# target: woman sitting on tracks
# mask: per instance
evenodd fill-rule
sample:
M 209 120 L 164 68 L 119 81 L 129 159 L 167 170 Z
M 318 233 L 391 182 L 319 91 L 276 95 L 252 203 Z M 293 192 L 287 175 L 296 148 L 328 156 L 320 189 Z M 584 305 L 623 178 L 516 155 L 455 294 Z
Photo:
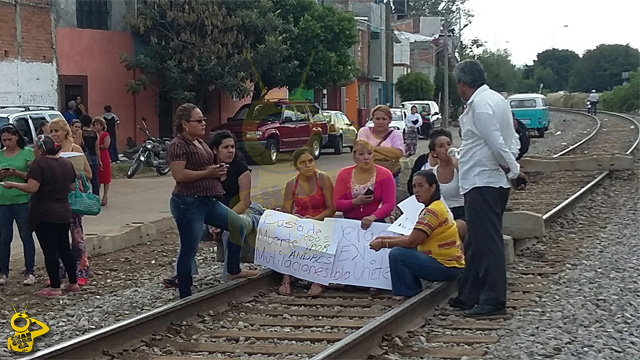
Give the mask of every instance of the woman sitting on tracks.
M 420 279 L 431 281 L 452 281 L 462 274 L 465 264 L 465 260 L 456 224 L 449 214 L 446 207 L 442 202 L 439 183 L 434 173 L 429 170 L 421 170 L 413 176 L 413 189 L 417 200 L 425 205 L 411 234 L 407 236 L 379 236 L 370 243 L 370 248 L 377 251 L 383 248 L 392 248 L 389 254 L 389 261 L 392 284 L 392 294 L 399 300 L 403 300 L 420 292 L 422 288 Z
M 333 201 L 333 184 L 331 178 L 325 173 L 317 170 L 311 151 L 307 147 L 296 150 L 293 154 L 293 164 L 298 171 L 297 175 L 287 183 L 284 192 L 284 199 L 283 203 L 284 211 L 302 218 L 307 218 L 321 221 L 328 217 L 334 216 L 335 211 Z M 289 295 L 291 292 L 291 276 L 284 274 L 279 292 L 284 295 Z M 309 291 L 309 295 L 318 295 L 323 292 L 323 288 L 321 284 L 313 283 Z
M 221 200 L 223 204 L 231 209 L 238 214 L 244 214 L 247 209 L 251 206 L 251 171 L 242 158 L 242 155 L 236 151 L 236 138 L 230 131 L 226 130 L 215 131 L 210 141 L 209 145 L 215 156 L 215 164 L 228 164 L 228 169 L 225 175 L 219 179 L 225 192 Z M 241 244 L 226 241 L 227 253 L 226 260 L 227 270 L 227 274 L 240 273 L 240 255 L 242 248 Z M 169 287 L 178 288 L 178 283 L 177 276 L 172 276 L 161 281 L 165 286 Z M 192 275 L 197 275 L 197 269 L 194 257 L 191 267 L 191 271 Z M 228 232 L 224 232 L 223 237 L 228 237 Z
M 176 183 L 170 201 L 170 210 L 178 228 L 180 239 L 180 248 L 177 261 L 178 286 L 181 299 L 190 296 L 192 283 L 191 270 L 198 247 L 204 223 L 230 232 L 230 242 L 241 245 L 250 226 L 247 221 L 223 204 L 224 189 L 221 182 L 227 175 L 229 166 L 225 164 L 215 164 L 215 155 L 202 139 L 206 131 L 206 119 L 198 107 L 187 102 L 177 108 L 174 118 L 177 136 L 172 140 L 167 153 L 167 160 Z M 231 280 L 257 276 L 258 271 L 236 269 L 233 273 L 229 268 L 227 277 Z

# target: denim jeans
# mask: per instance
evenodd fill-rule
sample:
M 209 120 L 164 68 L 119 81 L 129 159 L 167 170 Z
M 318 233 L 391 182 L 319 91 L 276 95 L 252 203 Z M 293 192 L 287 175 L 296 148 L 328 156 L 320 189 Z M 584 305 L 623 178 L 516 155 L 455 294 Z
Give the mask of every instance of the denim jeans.
M 230 232 L 230 242 L 242 246 L 244 239 L 244 235 L 249 226 L 248 222 L 213 197 L 197 197 L 173 194 L 170 200 L 170 209 L 177 226 L 180 238 L 180 248 L 177 263 L 177 273 L 179 286 L 180 298 L 191 296 L 191 278 L 192 264 L 196 255 L 202 232 L 203 223 Z M 227 269 L 228 274 L 235 275 L 240 272 L 239 266 L 237 269 Z
M 409 248 L 397 247 L 391 250 L 389 254 L 389 260 L 392 283 L 392 293 L 396 296 L 401 296 L 410 297 L 419 293 L 422 288 L 421 279 L 434 282 L 449 281 L 455 280 L 462 273 L 463 269 L 454 267 L 447 267 L 428 255 Z
M 115 162 L 119 161 L 119 157 L 117 147 L 117 140 L 115 135 L 111 137 L 111 141 L 108 150 L 110 157 L 111 162 Z
M 195 256 L 191 264 L 191 275 L 193 276 L 198 275 L 198 271 L 197 266 Z M 206 232 L 208 232 L 208 226 L 203 224 L 203 228 L 202 233 L 198 241 L 198 246 L 201 239 L 204 238 Z M 175 272 L 177 275 L 177 260 L 176 258 L 175 268 Z M 179 249 L 179 254 L 180 252 L 180 247 Z
M 16 222 L 21 240 L 23 244 L 23 249 L 25 261 L 25 269 L 27 274 L 34 274 L 35 252 L 35 246 L 33 237 L 28 225 L 28 203 L 22 204 L 0 205 L 0 270 L 2 274 L 9 275 L 9 269 L 11 245 L 13 234 L 13 223 Z

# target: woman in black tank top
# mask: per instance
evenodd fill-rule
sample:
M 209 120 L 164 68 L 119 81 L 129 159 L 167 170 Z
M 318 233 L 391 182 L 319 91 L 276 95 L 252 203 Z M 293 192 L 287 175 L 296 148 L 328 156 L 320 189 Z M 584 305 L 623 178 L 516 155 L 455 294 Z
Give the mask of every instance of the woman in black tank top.
M 80 120 L 82 127 L 83 148 L 93 174 L 97 174 L 98 168 L 98 154 L 99 150 L 97 150 L 98 139 L 98 135 L 91 127 L 92 118 L 87 114 L 81 116 Z M 99 196 L 100 186 L 96 175 L 91 179 L 92 191 L 95 195 Z

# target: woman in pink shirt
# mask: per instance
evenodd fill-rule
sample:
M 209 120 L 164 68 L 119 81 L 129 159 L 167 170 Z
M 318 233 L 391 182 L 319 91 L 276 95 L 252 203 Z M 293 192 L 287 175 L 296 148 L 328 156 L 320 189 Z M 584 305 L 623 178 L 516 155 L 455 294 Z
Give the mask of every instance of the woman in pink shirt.
M 369 143 L 373 147 L 374 155 L 374 163 L 384 167 L 391 171 L 396 182 L 401 169 L 400 160 L 404 154 L 404 140 L 401 132 L 394 130 L 389 127 L 392 119 L 392 114 L 390 108 L 385 105 L 379 105 L 374 107 L 371 114 L 373 127 L 364 127 L 359 130 L 357 140 L 363 140 Z
M 343 218 L 361 220 L 361 228 L 367 230 L 373 221 L 383 222 L 386 217 L 390 215 L 396 204 L 396 189 L 393 176 L 389 170 L 373 163 L 374 157 L 374 147 L 365 140 L 357 140 L 354 145 L 353 152 L 354 165 L 341 169 L 336 178 L 333 196 L 335 210 L 343 213 Z

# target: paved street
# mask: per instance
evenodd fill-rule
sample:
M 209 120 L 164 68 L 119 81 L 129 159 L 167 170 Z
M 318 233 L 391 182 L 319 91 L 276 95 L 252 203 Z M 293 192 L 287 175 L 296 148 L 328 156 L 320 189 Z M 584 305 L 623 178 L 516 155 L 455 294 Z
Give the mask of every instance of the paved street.
M 88 216 L 84 218 L 85 235 L 100 234 L 105 234 L 116 230 L 124 225 L 137 222 L 149 222 L 170 216 L 168 203 L 174 184 L 174 180 L 170 175 L 162 177 L 151 175 L 136 177 L 132 179 L 115 179 L 112 183 L 109 198 L 109 203 L 97 217 Z M 269 166 L 249 165 L 252 170 L 253 192 L 258 193 L 266 189 L 283 188 L 287 181 L 294 176 L 296 172 L 292 165 L 290 154 L 284 154 L 280 156 L 277 164 Z M 351 155 L 345 147 L 346 154 L 334 155 L 331 150 L 324 150 L 322 155 L 317 162 L 318 168 L 333 177 L 342 168 L 353 164 Z M 22 257 L 22 244 L 15 228 L 12 246 L 12 259 L 16 260 Z M 428 151 L 428 141 L 420 140 L 418 144 L 418 154 Z M 460 144 L 457 135 L 457 128 L 454 128 L 454 144 Z M 14 262 L 13 266 L 14 270 L 18 264 Z M 40 246 L 36 246 L 38 252 Z

